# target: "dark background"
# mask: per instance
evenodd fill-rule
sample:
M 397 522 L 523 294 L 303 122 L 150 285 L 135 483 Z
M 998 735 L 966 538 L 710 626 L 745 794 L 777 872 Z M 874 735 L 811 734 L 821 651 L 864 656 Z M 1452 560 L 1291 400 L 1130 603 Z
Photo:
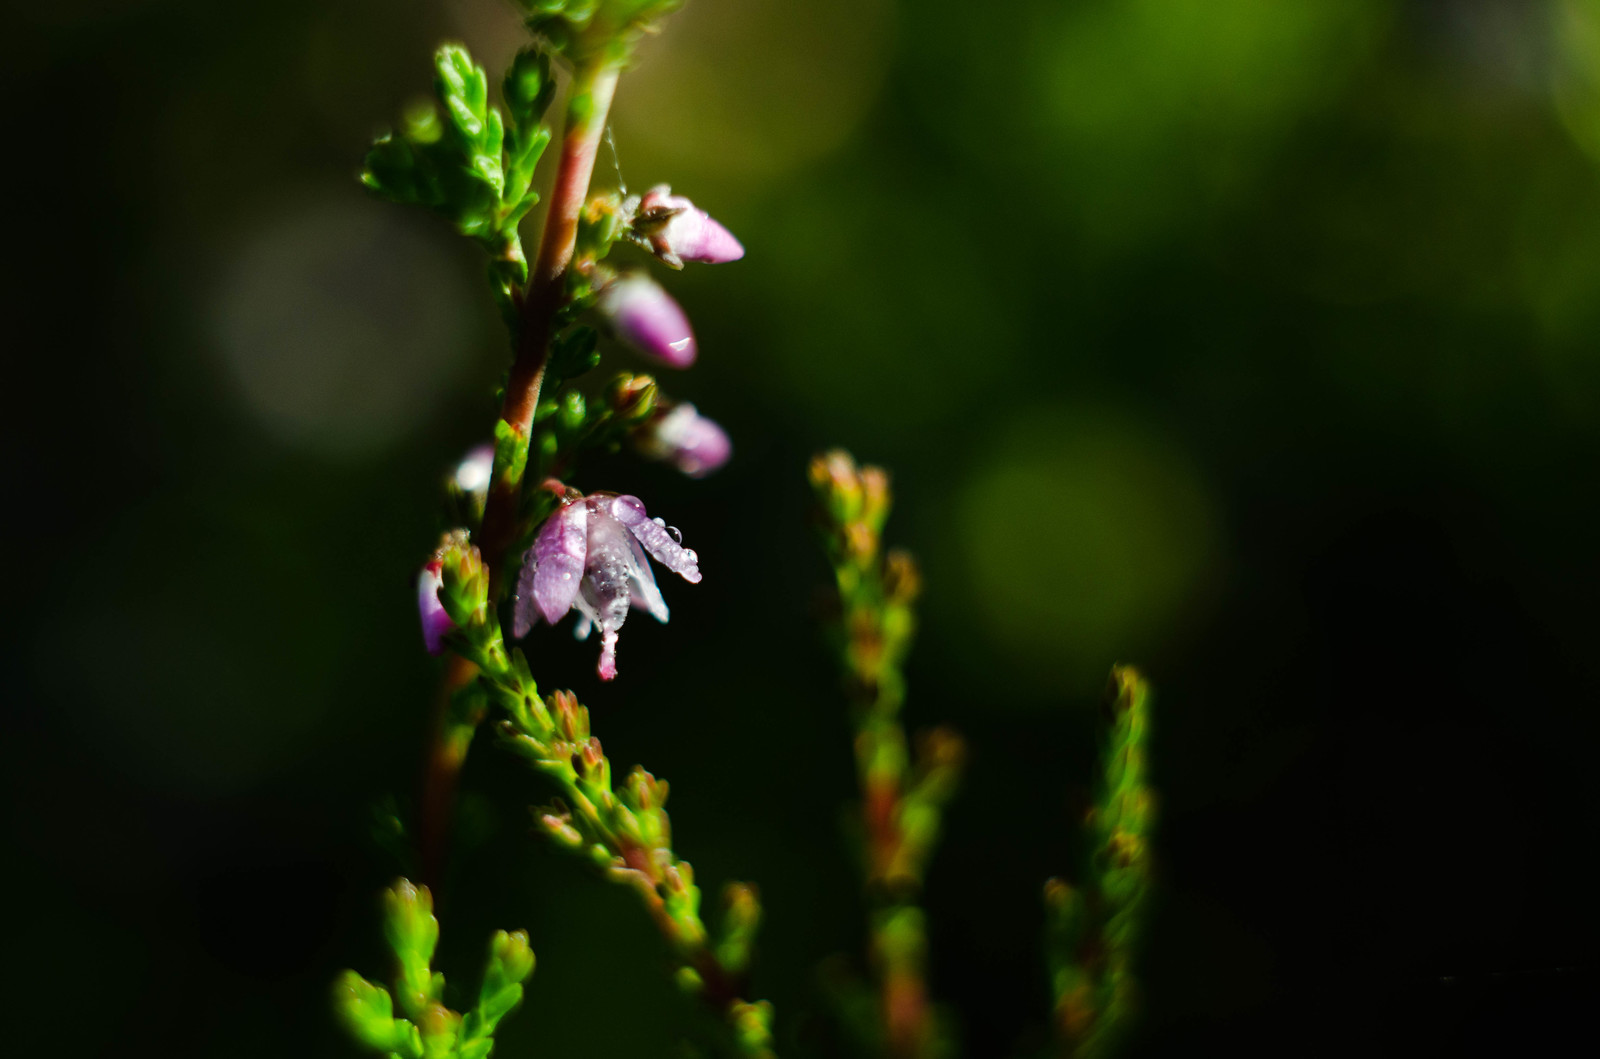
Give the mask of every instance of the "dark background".
M 664 277 L 696 320 L 702 363 L 665 385 L 729 426 L 734 463 L 703 484 L 621 458 L 588 464 L 576 484 L 639 493 L 701 552 L 703 585 L 664 584 L 673 623 L 629 622 L 615 686 L 592 677 L 595 648 L 545 631 L 528 646 L 543 686 L 575 688 L 619 769 L 640 761 L 672 782 L 677 843 L 708 895 L 731 877 L 759 882 L 767 908 L 756 990 L 776 1002 L 786 1055 L 823 1039 L 818 962 L 861 947 L 860 903 L 841 828 L 853 784 L 845 716 L 812 616 L 826 572 L 805 527 L 804 460 L 831 443 L 893 468 L 900 502 L 888 535 L 919 553 L 928 580 L 908 720 L 964 730 L 973 762 L 929 879 L 934 983 L 974 1056 L 1008 1055 L 1044 1039 L 1040 882 L 1071 867 L 1107 667 L 1135 660 L 1158 687 L 1153 769 L 1163 803 L 1140 1054 L 1532 1054 L 1567 1032 L 1574 1052 L 1592 1046 L 1600 923 L 1594 901 L 1600 396 L 1600 7 L 1584 1 L 924 0 L 691 0 L 621 85 L 615 139 L 631 187 L 669 180 L 731 226 L 750 251 L 743 262 Z M 328 1013 L 328 983 L 340 967 L 382 971 L 375 893 L 401 866 L 367 839 L 374 804 L 413 798 L 437 665 L 419 650 L 411 578 L 438 531 L 440 475 L 488 430 L 505 347 L 474 250 L 431 218 L 365 199 L 352 178 L 371 132 L 427 86 L 434 42 L 459 37 L 496 73 L 519 46 L 516 20 L 498 0 L 219 3 L 89 0 L 13 12 L 6 50 L 10 191 L 5 402 L 10 451 L 5 878 L 6 1051 L 24 1055 L 350 1055 Z M 487 742 L 471 758 L 443 924 L 442 968 L 468 986 L 493 927 L 527 927 L 540 964 L 497 1055 L 664 1055 L 696 1027 L 632 898 L 529 836 L 524 808 L 549 792 Z

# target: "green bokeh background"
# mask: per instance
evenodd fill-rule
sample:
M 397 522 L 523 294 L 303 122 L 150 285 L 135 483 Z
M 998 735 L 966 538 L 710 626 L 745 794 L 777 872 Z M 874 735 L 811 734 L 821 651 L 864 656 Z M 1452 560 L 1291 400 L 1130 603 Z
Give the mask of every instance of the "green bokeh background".
M 1599 984 L 1593 879 L 1600 509 L 1600 8 L 1593 0 L 1015 0 L 690 0 L 622 83 L 614 127 L 622 173 L 635 189 L 668 180 L 728 224 L 749 248 L 744 262 L 664 277 L 696 321 L 702 363 L 664 384 L 729 426 L 736 459 L 704 484 L 617 457 L 586 465 L 579 486 L 637 492 L 703 555 L 704 585 L 666 584 L 672 624 L 629 623 L 615 686 L 592 677 L 594 647 L 545 630 L 528 647 L 542 681 L 583 696 L 614 763 L 640 762 L 672 782 L 676 841 L 711 896 L 727 878 L 757 881 L 768 906 L 756 987 L 778 1004 L 785 1053 L 834 1054 L 816 966 L 861 944 L 860 906 L 842 836 L 851 776 L 847 723 L 812 619 L 826 572 L 805 527 L 804 460 L 831 443 L 893 468 L 900 500 L 889 535 L 920 554 L 928 583 L 908 720 L 955 723 L 974 746 L 969 780 L 929 879 L 935 994 L 950 1002 L 972 1056 L 1006 1055 L 1044 1039 L 1039 883 L 1072 865 L 1107 667 L 1137 661 L 1159 689 L 1153 769 L 1164 811 L 1140 1054 L 1515 1054 L 1581 1022 Z M 371 132 L 426 88 L 435 41 L 458 37 L 496 74 L 520 45 L 516 19 L 500 0 L 221 4 L 176 0 L 88 0 L 13 13 L 7 54 L 13 325 L 4 395 L 13 439 L 5 883 L 10 1046 L 64 1055 L 350 1055 L 326 1009 L 336 970 L 380 971 L 376 891 L 399 867 L 366 840 L 369 809 L 385 793 L 412 798 L 437 666 L 419 650 L 411 577 L 437 532 L 440 475 L 488 430 L 505 345 L 475 251 L 433 219 L 365 198 L 353 177 Z M 469 762 L 456 861 L 442 903 L 445 971 L 469 986 L 490 929 L 527 927 L 540 964 L 497 1055 L 665 1055 L 696 1025 L 667 982 L 661 949 L 629 896 L 532 839 L 522 807 L 548 792 L 487 744 Z

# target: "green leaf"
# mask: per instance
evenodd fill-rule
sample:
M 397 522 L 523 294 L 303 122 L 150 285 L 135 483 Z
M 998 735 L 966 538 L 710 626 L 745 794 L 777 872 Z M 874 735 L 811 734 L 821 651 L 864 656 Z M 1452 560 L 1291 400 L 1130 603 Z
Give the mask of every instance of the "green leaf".
M 481 145 L 486 123 L 487 89 L 486 76 L 482 68 L 474 63 L 464 45 L 451 42 L 441 45 L 435 54 L 436 92 L 451 122 L 465 142 L 474 145 Z
M 542 49 L 530 48 L 519 52 L 506 74 L 503 86 L 503 97 L 513 121 L 513 128 L 529 129 L 541 120 L 556 92 L 556 82 L 551 75 L 549 57 Z
M 594 328 L 581 325 L 569 330 L 555 338 L 552 343 L 548 371 L 552 379 L 557 383 L 579 377 L 599 364 L 600 356 L 597 349 L 598 335 Z
M 385 988 L 368 981 L 352 970 L 347 970 L 336 980 L 334 990 L 335 1011 L 351 1036 L 360 1044 L 378 1051 L 397 1053 L 410 1059 L 416 1059 L 424 1053 L 417 1028 L 409 1022 L 394 1017 L 391 996 Z

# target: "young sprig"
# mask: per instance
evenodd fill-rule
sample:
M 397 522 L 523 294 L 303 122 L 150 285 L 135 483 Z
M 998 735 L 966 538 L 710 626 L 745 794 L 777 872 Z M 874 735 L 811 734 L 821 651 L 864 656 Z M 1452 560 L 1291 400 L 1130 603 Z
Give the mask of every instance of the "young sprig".
M 531 48 L 518 53 L 501 86 L 505 112 L 489 101 L 487 76 L 461 43 L 445 43 L 435 52 L 434 102 L 425 101 L 406 110 L 399 129 L 380 135 L 369 152 L 360 178 L 364 186 L 390 201 L 423 206 L 449 220 L 461 233 L 480 243 L 490 253 L 492 285 L 505 313 L 512 313 L 514 289 L 527 281 L 528 269 L 518 230 L 519 222 L 540 199 L 531 186 L 534 172 L 553 134 L 543 120 L 557 88 L 546 52 Z
M 621 268 L 606 259 L 619 242 L 639 247 L 670 268 L 737 260 L 745 250 L 726 228 L 663 184 L 640 196 L 589 189 L 617 80 L 638 41 L 682 0 L 517 0 L 536 41 L 513 61 L 494 103 L 485 73 L 459 44 L 444 44 L 435 55 L 434 102 L 414 108 L 373 146 L 360 179 L 376 195 L 429 208 L 482 247 L 513 352 L 492 437 L 455 467 L 446 484 L 452 525 L 419 573 L 416 596 L 426 649 L 452 655 L 423 793 L 422 864 L 433 879 L 442 861 L 456 777 L 484 717 L 497 713 L 496 731 L 558 787 L 571 809 L 570 824 L 552 832 L 559 841 L 578 834 L 580 848 L 616 880 L 634 887 L 679 958 L 679 977 L 721 1017 L 742 1055 L 770 1056 L 770 1006 L 746 1001 L 744 976 L 757 909 L 750 889 L 722 942 L 715 942 L 700 919 L 692 871 L 671 849 L 662 806 L 667 788 L 641 771 L 622 793 L 610 788 L 610 765 L 570 695 L 541 696 L 524 652 L 507 644 L 500 623 L 509 615 L 517 638 L 576 609 L 579 635 L 601 630 L 601 679 L 613 679 L 618 631 L 634 606 L 665 622 L 669 612 L 651 569 L 651 558 L 693 583 L 700 579 L 698 556 L 637 498 L 597 489 L 581 493 L 569 484 L 584 451 L 624 446 L 697 479 L 725 464 L 732 452 L 728 434 L 692 406 L 665 396 L 651 376 L 619 373 L 598 400 L 570 385 L 601 362 L 603 337 L 669 368 L 688 368 L 700 352 L 686 313 L 638 262 Z M 349 976 L 341 982 L 341 1009 L 357 1039 L 397 1054 L 480 1055 L 461 1046 L 486 1020 L 435 1012 L 439 995 L 427 965 L 402 956 L 403 994 L 422 1006 L 397 1022 L 384 988 Z M 555 93 L 555 66 L 565 71 L 566 99 L 546 218 L 533 255 L 525 254 L 518 225 L 536 202 L 532 175 L 555 131 L 545 117 Z

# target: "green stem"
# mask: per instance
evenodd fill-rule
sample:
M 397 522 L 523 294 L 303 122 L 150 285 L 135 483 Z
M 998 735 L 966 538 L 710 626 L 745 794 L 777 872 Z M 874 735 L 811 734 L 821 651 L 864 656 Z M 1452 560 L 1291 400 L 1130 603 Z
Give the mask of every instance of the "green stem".
M 508 746 L 556 783 L 563 797 L 562 803 L 538 813 L 538 822 L 553 840 L 601 867 L 612 880 L 633 889 L 679 961 L 679 982 L 716 1012 L 731 1036 L 738 1054 L 749 1059 L 772 1059 L 769 1005 L 745 1000 L 745 967 L 724 962 L 699 913 L 700 896 L 690 864 L 676 856 L 665 811 L 667 785 L 637 767 L 614 789 L 611 764 L 589 729 L 588 712 L 566 691 L 541 699 L 521 652 L 507 652 L 497 624 L 487 613 L 480 622 L 464 629 L 463 656 L 476 666 L 490 695 L 506 712 L 499 728 Z M 750 889 L 739 887 L 737 897 L 747 905 L 732 929 L 753 929 Z M 732 953 L 748 948 L 748 937 L 730 937 L 724 932 Z

